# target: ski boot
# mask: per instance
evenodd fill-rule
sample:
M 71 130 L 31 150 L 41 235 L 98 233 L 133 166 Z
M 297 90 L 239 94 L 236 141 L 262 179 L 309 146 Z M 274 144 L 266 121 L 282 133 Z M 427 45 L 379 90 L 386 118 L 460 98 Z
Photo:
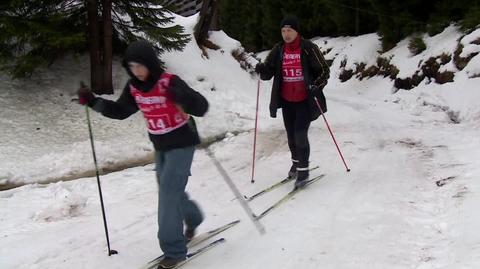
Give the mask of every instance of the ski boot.
M 308 167 L 306 168 L 297 168 L 297 173 L 298 175 L 294 185 L 296 190 L 297 189 L 303 187 L 307 182 L 309 178 L 309 171 Z

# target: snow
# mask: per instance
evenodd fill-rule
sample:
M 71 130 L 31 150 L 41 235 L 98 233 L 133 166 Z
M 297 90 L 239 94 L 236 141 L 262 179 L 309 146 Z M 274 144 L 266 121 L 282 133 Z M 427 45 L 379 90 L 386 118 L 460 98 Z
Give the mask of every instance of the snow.
M 470 78 L 469 73 L 480 68 L 478 59 L 456 74 L 454 82 L 441 85 L 422 83 L 412 90 L 393 92 L 393 81 L 379 77 L 359 81 L 354 78 L 342 84 L 338 79 L 338 68 L 345 55 L 350 65 L 357 61 L 373 61 L 379 56 L 389 56 L 405 76 L 421 61 L 444 52 L 452 52 L 460 34 L 456 28 L 450 27 L 440 34 L 426 40 L 428 50 L 415 57 L 408 56 L 407 40 L 400 42 L 397 47 L 384 55 L 378 54 L 379 40 L 375 33 L 359 37 L 315 38 L 323 51 L 333 48 L 325 57 L 333 60 L 332 75 L 325 91 L 329 107 L 326 117 L 351 171 L 347 174 L 322 118 L 313 122 L 310 131 L 311 163 L 321 167 L 311 174 L 326 173 L 324 177 L 260 220 L 268 232 L 263 236 L 259 236 L 204 150 L 196 150 L 188 192 L 201 205 L 206 217 L 199 233 L 239 218 L 240 224 L 222 234 L 228 242 L 187 264 L 184 268 L 393 268 L 480 268 L 480 246 L 478 205 L 480 201 L 480 137 L 479 78 Z M 0 268 L 138 268 L 161 253 L 156 237 L 156 215 L 157 189 L 152 161 L 153 151 L 140 113 L 124 121 L 115 121 L 91 112 L 98 162 L 105 171 L 131 166 L 127 169 L 100 176 L 111 244 L 120 254 L 108 257 L 96 180 L 94 174 L 84 108 L 72 102 L 78 83 L 88 75 L 87 57 L 65 60 L 29 80 L 13 81 L 4 76 L 0 94 L 0 120 L 2 128 L 0 135 L 0 181 L 24 186 L 0 192 Z M 260 83 L 259 121 L 255 173 L 256 184 L 251 184 L 252 149 L 257 87 L 257 80 L 241 69 L 229 53 L 241 45 L 221 32 L 214 32 L 211 40 L 222 48 L 217 51 L 208 50 L 208 58 L 203 56 L 192 40 L 183 52 L 170 52 L 163 56 L 168 71 L 178 74 L 210 101 L 211 108 L 206 117 L 196 120 L 203 140 L 224 138 L 209 146 L 244 195 L 250 195 L 283 178 L 289 167 L 290 160 L 281 118 L 271 119 L 268 112 L 270 82 Z M 291 185 L 284 186 L 250 203 L 254 212 L 260 213 L 290 189 Z M 117 95 L 128 77 L 117 61 L 114 67 L 114 78 Z M 178 18 L 179 22 L 190 32 L 196 17 Z M 59 179 L 72 180 L 41 184 Z M 443 180 L 446 184 L 441 187 L 436 183 Z
M 326 59 L 334 59 L 331 69 L 330 79 L 327 84 L 331 87 L 336 88 L 340 82 L 338 78 L 342 70 L 342 62 L 345 61 L 344 69 L 356 70 L 356 64 L 365 63 L 369 66 L 375 64 L 377 60 L 378 53 L 381 49 L 381 43 L 378 34 L 369 34 L 361 36 L 353 37 L 321 38 L 316 38 L 312 40 L 318 45 L 322 52 L 328 52 L 325 56 Z
M 474 43 L 476 42 L 476 43 L 480 42 L 480 29 L 476 29 L 469 34 L 463 37 L 460 42 L 464 47 L 462 53 L 459 55 L 462 57 L 467 57 L 470 53 L 480 52 L 480 46 Z
M 457 46 L 458 41 L 457 40 L 462 36 L 457 26 L 451 25 L 439 34 L 431 37 L 426 34 L 421 36 L 427 48 L 418 55 L 413 56 L 409 50 L 408 46 L 410 39 L 406 39 L 400 42 L 396 48 L 384 53 L 384 57 L 392 57 L 391 64 L 395 65 L 400 71 L 397 77 L 402 78 L 411 77 L 418 69 L 421 64 L 432 57 L 437 57 L 445 53 L 453 57 L 453 53 Z
M 339 54 L 348 55 L 346 69 L 355 69 L 355 63 L 366 63 L 367 65 L 371 65 L 375 63 L 378 52 L 381 48 L 381 43 L 377 34 L 368 34 L 355 37 L 349 37 L 329 38 L 328 40 L 324 38 L 313 39 L 316 44 L 322 49 L 322 51 L 328 48 L 333 48 L 326 56 L 326 58 L 332 58 L 332 54 L 338 55 Z
M 470 77 L 477 76 L 477 77 L 480 76 L 480 53 L 472 58 L 468 64 L 464 69 L 465 73 L 469 75 Z M 480 47 L 479 45 L 478 47 Z

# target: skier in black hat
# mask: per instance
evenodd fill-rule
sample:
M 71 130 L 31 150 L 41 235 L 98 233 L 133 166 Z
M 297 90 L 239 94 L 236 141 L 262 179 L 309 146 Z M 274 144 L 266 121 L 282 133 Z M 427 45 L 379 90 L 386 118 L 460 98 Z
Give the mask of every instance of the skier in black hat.
M 254 70 L 260 74 L 261 80 L 269 80 L 274 77 L 270 105 L 270 115 L 275 119 L 278 108 L 282 108 L 283 119 L 287 134 L 289 148 L 291 153 L 292 165 L 288 173 L 289 178 L 296 178 L 295 188 L 303 187 L 309 177 L 309 161 L 310 149 L 308 137 L 308 130 L 311 122 L 319 117 L 320 111 L 313 97 L 316 96 L 324 113 L 326 110 L 326 102 L 322 91 L 329 78 L 329 67 L 318 47 L 312 42 L 301 37 L 298 18 L 289 16 L 283 19 L 280 26 L 283 42 L 277 43 L 269 53 L 264 63 L 258 63 Z

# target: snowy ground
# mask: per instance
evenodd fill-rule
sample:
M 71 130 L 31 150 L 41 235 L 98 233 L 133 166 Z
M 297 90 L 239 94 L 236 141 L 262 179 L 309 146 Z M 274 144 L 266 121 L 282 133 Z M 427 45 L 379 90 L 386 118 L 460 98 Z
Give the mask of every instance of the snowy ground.
M 329 107 L 327 117 L 351 171 L 346 172 L 322 119 L 315 121 L 310 129 L 311 162 L 321 167 L 314 173 L 327 173 L 325 177 L 261 220 L 268 232 L 263 236 L 258 235 L 203 149 L 196 152 L 187 192 L 202 205 L 207 220 L 200 226 L 201 232 L 238 218 L 242 219 L 240 225 L 222 234 L 228 241 L 188 264 L 183 268 L 346 268 L 421 268 L 480 268 L 480 246 L 478 206 L 480 199 L 480 116 L 478 83 L 480 78 L 469 79 L 466 72 L 475 72 L 480 66 L 471 66 L 456 75 L 455 82 L 442 85 L 423 83 L 413 90 L 392 93 L 392 82 L 382 78 L 339 83 L 336 69 L 345 54 L 355 60 L 375 53 L 378 45 L 377 35 L 367 35 L 357 38 L 332 39 L 337 55 L 332 68 L 332 77 L 325 91 Z M 156 240 L 156 186 L 152 164 L 107 174 L 101 177 L 112 248 L 119 251 L 119 255 L 107 256 L 96 181 L 93 177 L 48 184 L 30 184 L 0 193 L 0 268 L 137 268 L 161 253 Z M 86 76 L 85 63 L 79 62 L 67 61 L 43 80 L 30 82 L 7 82 L 0 95 L 2 134 L 0 180 L 21 184 L 77 177 L 93 167 L 83 108 L 70 102 L 79 79 Z M 164 57 L 170 70 L 178 74 L 208 98 L 212 106 L 206 117 L 197 121 L 204 139 L 227 133 L 226 138 L 210 147 L 242 192 L 249 195 L 283 178 L 289 167 L 289 156 L 281 118 L 269 119 L 267 113 L 270 83 L 262 81 L 255 184 L 250 184 L 256 81 L 244 72 L 230 56 L 230 50 L 239 44 L 216 32 L 214 38 L 225 51 L 211 52 L 210 59 L 201 59 L 199 50 L 191 43 L 183 53 L 172 53 Z M 103 167 L 117 167 L 144 158 L 147 164 L 152 152 L 140 115 L 118 122 L 92 114 L 99 160 Z M 292 187 L 285 186 L 250 203 L 255 212 L 261 212 Z M 434 41 L 443 46 L 452 35 L 450 29 Z M 118 65 L 115 70 L 119 89 L 126 79 Z M 183 19 L 182 25 L 191 26 L 194 19 Z M 406 69 L 413 65 L 410 59 L 403 62 Z M 356 42 L 364 45 L 356 49 L 350 47 Z M 460 123 L 451 122 L 452 114 Z M 426 55 L 439 48 L 433 46 Z

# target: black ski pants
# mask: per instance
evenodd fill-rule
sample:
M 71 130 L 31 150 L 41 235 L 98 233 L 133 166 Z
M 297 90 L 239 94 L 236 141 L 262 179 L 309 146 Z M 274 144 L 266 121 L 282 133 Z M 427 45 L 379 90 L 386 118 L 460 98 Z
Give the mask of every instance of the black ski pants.
M 308 137 L 308 131 L 310 124 L 310 114 L 307 100 L 300 102 L 288 102 L 284 100 L 283 101 L 282 111 L 284 124 L 286 129 L 288 141 L 288 145 L 291 153 L 292 161 L 296 162 L 298 168 L 307 168 L 309 163 L 310 147 Z

